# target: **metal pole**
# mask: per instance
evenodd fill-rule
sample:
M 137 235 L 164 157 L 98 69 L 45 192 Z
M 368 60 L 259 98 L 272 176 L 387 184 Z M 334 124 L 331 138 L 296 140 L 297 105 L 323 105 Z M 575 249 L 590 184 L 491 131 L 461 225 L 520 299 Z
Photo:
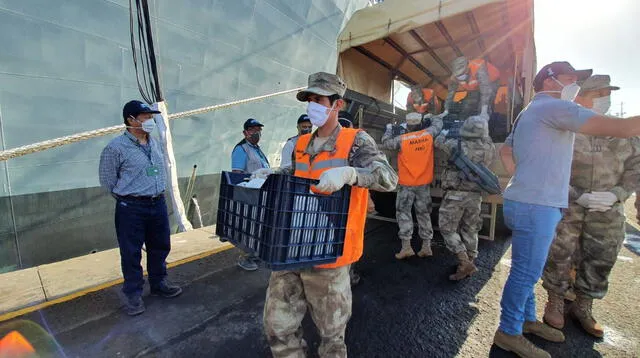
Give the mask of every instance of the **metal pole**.
M 517 53 L 515 54 L 514 69 L 513 74 L 512 89 L 510 105 L 510 118 L 508 122 L 507 123 L 508 126 L 507 131 L 510 132 L 511 130 L 511 126 L 515 119 L 514 118 L 515 97 L 516 87 L 517 81 L 516 80 L 518 75 L 518 59 L 519 57 Z
M 185 210 L 185 211 L 188 216 L 190 208 L 192 200 L 191 199 L 193 194 L 193 190 L 195 183 L 197 165 L 194 165 L 193 167 L 191 176 L 189 180 L 186 192 L 187 202 Z
M 18 268 L 23 268 L 22 259 L 19 244 L 15 213 L 11 183 L 10 177 L 8 169 L 8 161 L 4 161 L 4 165 L 6 182 L 9 201 L 11 218 L 12 222 L 14 238 L 15 247 L 18 264 Z M 6 146 L 2 112 L 0 106 L 0 141 L 2 146 L 2 150 L 6 150 Z

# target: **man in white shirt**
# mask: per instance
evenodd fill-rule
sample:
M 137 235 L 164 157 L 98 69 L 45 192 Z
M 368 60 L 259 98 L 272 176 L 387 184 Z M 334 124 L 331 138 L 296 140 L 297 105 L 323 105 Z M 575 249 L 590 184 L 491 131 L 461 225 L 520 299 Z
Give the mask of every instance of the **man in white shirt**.
M 312 125 L 310 120 L 307 114 L 303 114 L 298 118 L 297 123 L 298 135 L 295 136 L 288 139 L 284 146 L 282 150 L 280 168 L 291 167 L 293 151 L 298 139 L 301 135 L 311 133 L 312 129 Z

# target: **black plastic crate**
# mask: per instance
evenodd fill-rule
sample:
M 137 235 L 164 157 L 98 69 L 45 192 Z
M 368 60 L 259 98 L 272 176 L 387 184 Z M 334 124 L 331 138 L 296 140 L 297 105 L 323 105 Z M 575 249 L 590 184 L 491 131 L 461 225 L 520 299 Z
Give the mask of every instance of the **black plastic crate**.
M 270 175 L 260 189 L 245 188 L 237 185 L 249 179 L 250 175 L 222 171 L 217 220 L 216 233 L 221 239 L 229 241 L 246 252 L 254 254 L 260 258 L 266 266 L 274 270 L 296 269 L 334 262 L 342 255 L 349 207 L 351 187 L 347 185 L 341 190 L 330 195 L 316 195 L 309 190 L 315 181 L 287 175 Z

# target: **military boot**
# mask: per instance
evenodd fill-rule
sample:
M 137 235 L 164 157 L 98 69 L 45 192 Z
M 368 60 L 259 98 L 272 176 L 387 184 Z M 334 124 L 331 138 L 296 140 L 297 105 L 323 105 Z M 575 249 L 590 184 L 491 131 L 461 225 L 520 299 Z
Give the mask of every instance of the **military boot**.
M 543 321 L 550 326 L 557 329 L 561 329 L 565 326 L 564 309 L 564 297 L 555 293 L 556 292 L 548 291 L 548 300 L 545 307 L 545 312 L 543 317 Z
M 456 254 L 459 262 L 456 273 L 449 276 L 449 279 L 456 281 L 461 280 L 468 276 L 470 276 L 477 271 L 477 267 L 470 261 L 468 256 L 466 252 L 462 252 L 457 254 Z
M 402 244 L 402 246 L 401 251 L 396 254 L 395 255 L 396 258 L 400 260 L 410 257 L 414 256 L 416 254 L 411 246 L 411 241 L 409 240 L 403 240 L 405 239 L 401 240 Z
M 431 248 L 431 242 L 427 240 L 423 240 L 422 246 L 420 251 L 418 252 L 418 256 L 422 258 L 429 257 L 433 255 Z
M 573 288 L 571 287 L 569 287 L 565 293 L 564 295 L 564 299 L 567 301 L 568 301 L 572 302 L 576 300 L 576 294 Z
M 504 350 L 515 354 L 520 357 L 527 358 L 551 358 L 551 355 L 547 352 L 537 347 L 531 342 L 521 335 L 509 335 L 499 330 L 497 330 L 494 337 L 494 344 Z
M 563 332 L 548 325 L 542 322 L 538 321 L 525 321 L 523 325 L 523 333 L 533 334 L 546 340 L 553 342 L 560 343 L 565 341 L 565 337 Z
M 592 306 L 593 298 L 580 294 L 578 294 L 575 301 L 572 304 L 569 311 L 572 317 L 576 319 L 581 325 L 584 330 L 591 335 L 601 339 L 604 335 L 604 328 L 593 318 L 592 311 Z

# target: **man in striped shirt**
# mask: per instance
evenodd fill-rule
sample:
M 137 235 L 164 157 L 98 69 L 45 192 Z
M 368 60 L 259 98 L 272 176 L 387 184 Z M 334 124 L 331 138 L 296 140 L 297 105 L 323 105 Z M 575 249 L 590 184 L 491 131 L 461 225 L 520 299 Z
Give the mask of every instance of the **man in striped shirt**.
M 157 141 L 149 135 L 155 127 L 154 114 L 160 113 L 142 102 L 133 100 L 127 103 L 123 109 L 124 124 L 128 127 L 123 134 L 113 139 L 103 150 L 100 158 L 99 171 L 100 184 L 116 199 L 115 220 L 116 232 L 120 250 L 121 264 L 124 280 L 122 291 L 126 297 L 125 308 L 127 314 L 132 316 L 143 313 L 145 308 L 141 297 L 144 283 L 143 270 L 140 263 L 143 243 L 146 247 L 148 277 L 151 288 L 151 294 L 169 298 L 178 296 L 182 292 L 181 288 L 172 284 L 166 279 L 167 273 L 165 261 L 170 251 L 170 232 L 168 215 L 164 195 L 166 184 L 166 175 L 162 149 Z

